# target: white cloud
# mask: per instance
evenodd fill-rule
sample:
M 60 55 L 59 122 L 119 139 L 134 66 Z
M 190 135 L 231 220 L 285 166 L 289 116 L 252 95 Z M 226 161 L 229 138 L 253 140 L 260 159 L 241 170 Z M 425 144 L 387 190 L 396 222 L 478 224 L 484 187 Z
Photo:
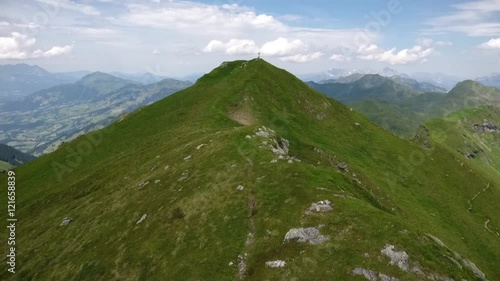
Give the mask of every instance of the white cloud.
M 70 0 L 38 0 L 36 1 L 42 4 L 40 5 L 49 5 L 46 7 L 50 7 L 50 9 L 56 11 L 62 8 L 63 9 L 69 10 L 92 16 L 99 16 L 100 14 L 99 10 L 98 10 L 94 7 L 90 5 L 81 4 Z
M 340 62 L 347 62 L 351 61 L 351 58 L 341 54 L 333 54 L 329 59 L 333 61 Z
M 72 45 L 67 45 L 65 46 L 55 46 L 50 49 L 46 51 L 36 50 L 31 57 L 36 58 L 40 57 L 44 58 L 48 58 L 55 57 L 63 55 L 68 54 L 70 53 L 73 47 Z
M 500 38 L 496 38 L 498 39 L 492 39 L 480 45 L 479 44 L 479 48 L 483 49 L 494 50 L 500 50 Z
M 315 53 L 305 54 L 298 54 L 290 56 L 282 57 L 279 59 L 285 62 L 305 63 L 308 62 L 314 61 L 320 59 L 323 55 L 323 53 L 319 52 L 313 52 Z
M 127 6 L 128 10 L 128 14 L 122 18 L 123 21 L 137 25 L 170 29 L 197 28 L 203 28 L 205 31 L 217 29 L 221 29 L 226 32 L 233 30 L 248 29 L 261 29 L 280 30 L 284 28 L 283 24 L 272 16 L 264 14 L 258 14 L 246 7 L 240 6 L 236 4 L 218 6 L 199 3 L 179 1 L 169 1 L 167 2 L 162 2 L 160 7 L 156 6 L 155 7 L 139 4 L 130 4 Z
M 302 51 L 307 51 L 308 47 L 304 42 L 298 39 L 291 41 L 285 38 L 281 37 L 273 41 L 268 42 L 263 45 L 261 49 L 262 55 L 271 56 L 284 56 L 296 53 Z
M 158 49 L 154 49 L 152 53 L 154 54 L 152 55 L 160 55 L 161 53 Z
M 223 42 L 218 40 L 214 40 L 210 41 L 208 45 L 202 51 L 206 53 L 215 52 L 224 52 L 229 55 L 256 54 L 259 50 L 256 44 L 253 40 L 237 39 L 232 39 L 227 42 Z
M 0 27 L 9 27 L 10 25 L 10 23 L 5 21 L 0 21 Z
M 444 47 L 454 46 L 453 45 L 453 43 L 449 41 L 437 41 L 435 44 L 435 46 Z
M 0 37 L 0 59 L 17 59 L 42 58 L 48 58 L 63 55 L 69 53 L 73 47 L 72 45 L 60 46 L 55 46 L 45 52 L 39 49 L 33 51 L 33 48 L 36 42 L 36 39 L 23 34 L 17 32 L 13 32 L 10 37 Z
M 495 36 L 500 35 L 500 23 L 499 19 L 500 9 L 500 0 L 476 0 L 450 6 L 454 9 L 452 12 L 442 16 L 434 18 L 425 23 L 431 27 L 423 31 L 427 34 L 465 33 L 470 36 Z
M 21 34 L 17 32 L 13 32 L 10 37 L 0 37 L 0 59 L 26 59 L 31 55 L 26 51 L 36 43 L 36 38 L 30 38 L 26 35 Z
M 361 46 L 358 50 L 358 58 L 364 60 L 370 60 L 388 63 L 393 65 L 398 64 L 405 64 L 419 62 L 426 62 L 428 57 L 435 49 L 429 46 L 425 47 L 421 45 L 417 45 L 411 48 L 398 51 L 394 48 L 389 50 L 385 50 L 381 48 L 374 44 L 371 45 L 365 45 Z

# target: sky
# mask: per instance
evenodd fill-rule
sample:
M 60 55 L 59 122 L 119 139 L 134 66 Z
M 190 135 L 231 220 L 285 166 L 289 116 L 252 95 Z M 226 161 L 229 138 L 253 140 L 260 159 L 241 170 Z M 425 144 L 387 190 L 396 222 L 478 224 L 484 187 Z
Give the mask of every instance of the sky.
M 135 73 L 148 72 L 164 76 L 177 77 L 209 71 L 224 61 L 255 58 L 260 53 L 262 58 L 297 75 L 324 71 L 331 68 L 362 69 L 380 69 L 389 67 L 405 73 L 426 72 L 439 72 L 466 78 L 475 78 L 500 71 L 500 0 L 334 0 L 291 0 L 287 1 L 259 0 L 221 0 L 199 1 L 155 0 L 20 0 L 16 1 L 0 0 L 0 64 L 12 64 L 19 63 L 36 64 L 53 72 L 79 71 L 80 70 Z

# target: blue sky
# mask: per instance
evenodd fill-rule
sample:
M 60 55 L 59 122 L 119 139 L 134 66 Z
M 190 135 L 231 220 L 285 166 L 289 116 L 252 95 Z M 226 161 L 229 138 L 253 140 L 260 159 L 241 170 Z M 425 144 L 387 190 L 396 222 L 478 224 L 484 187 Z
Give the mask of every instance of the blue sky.
M 0 1 L 0 64 L 21 63 L 37 64 L 51 71 L 98 70 L 102 71 L 149 72 L 169 76 L 179 76 L 208 71 L 223 61 L 238 59 L 251 59 L 260 51 L 265 59 L 296 74 L 319 72 L 330 68 L 375 69 L 390 67 L 403 72 L 441 72 L 468 78 L 472 78 L 500 71 L 500 0 L 431 1 L 393 0 L 282 1 L 246 0 L 229 1 L 223 0 L 201 1 L 151 0 L 144 1 L 132 0 L 22 0 L 18 1 Z

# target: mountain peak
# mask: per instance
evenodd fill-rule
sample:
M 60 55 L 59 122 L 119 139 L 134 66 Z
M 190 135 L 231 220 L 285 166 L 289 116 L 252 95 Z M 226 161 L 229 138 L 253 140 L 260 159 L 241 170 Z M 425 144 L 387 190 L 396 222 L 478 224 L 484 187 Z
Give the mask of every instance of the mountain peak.
M 99 94 L 108 93 L 119 89 L 124 87 L 128 85 L 134 85 L 139 83 L 132 81 L 116 77 L 112 75 L 101 72 L 95 72 L 85 76 L 76 82 L 75 84 L 78 84 L 95 89 Z

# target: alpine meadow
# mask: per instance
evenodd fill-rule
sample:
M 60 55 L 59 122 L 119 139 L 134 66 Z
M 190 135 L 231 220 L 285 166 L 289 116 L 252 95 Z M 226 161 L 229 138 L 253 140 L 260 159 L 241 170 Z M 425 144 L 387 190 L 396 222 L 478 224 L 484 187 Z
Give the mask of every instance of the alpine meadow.
M 24 0 L 0 3 L 0 177 L 1 262 L 0 280 L 109 280 L 136 281 L 349 280 L 390 281 L 417 280 L 446 281 L 500 280 L 500 86 L 500 2 L 496 0 L 447 0 L 437 3 L 393 0 L 359 1 L 291 1 L 286 5 L 273 1 L 214 2 L 204 1 Z

